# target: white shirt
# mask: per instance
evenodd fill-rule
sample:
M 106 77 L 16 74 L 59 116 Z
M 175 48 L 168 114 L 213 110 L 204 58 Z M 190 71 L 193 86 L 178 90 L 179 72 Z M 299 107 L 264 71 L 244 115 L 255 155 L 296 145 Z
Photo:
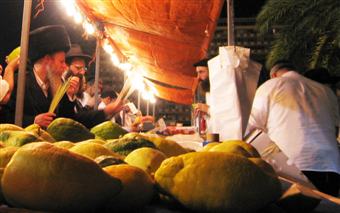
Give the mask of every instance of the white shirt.
M 250 125 L 263 130 L 279 147 L 289 158 L 288 164 L 294 163 L 300 170 L 311 171 L 326 171 L 335 172 L 340 174 L 340 160 L 335 126 L 338 126 L 339 120 L 337 99 L 333 91 L 327 87 L 304 77 L 296 72 L 291 71 L 286 73 L 281 77 L 274 78 L 264 83 L 257 89 L 254 100 L 249 122 Z
M 101 101 L 99 105 L 98 106 L 98 110 L 103 110 L 106 106 L 106 104 L 105 103 Z M 109 120 L 115 123 L 116 121 L 115 122 L 115 117 L 114 116 Z
M 9 89 L 9 86 L 7 82 L 8 81 L 2 80 L 2 76 L 0 74 L 0 101 L 2 101 L 2 100 L 5 96 L 7 93 Z
M 79 100 L 81 103 L 84 108 L 91 97 L 89 93 L 85 92 L 83 92 L 83 98 Z

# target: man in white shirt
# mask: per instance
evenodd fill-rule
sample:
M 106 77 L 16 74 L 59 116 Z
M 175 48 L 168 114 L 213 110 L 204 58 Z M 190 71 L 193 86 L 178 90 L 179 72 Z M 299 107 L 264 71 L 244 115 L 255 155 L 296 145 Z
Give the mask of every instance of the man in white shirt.
M 275 63 L 270 72 L 271 79 L 262 84 L 257 90 L 254 98 L 252 110 L 249 121 L 250 127 L 260 129 L 266 133 L 288 157 L 288 164 L 295 164 L 319 190 L 330 195 L 337 196 L 339 192 L 340 175 L 340 159 L 337 138 L 338 121 L 339 121 L 337 97 L 331 89 L 317 82 L 311 80 L 297 73 L 292 65 L 287 61 L 282 60 Z

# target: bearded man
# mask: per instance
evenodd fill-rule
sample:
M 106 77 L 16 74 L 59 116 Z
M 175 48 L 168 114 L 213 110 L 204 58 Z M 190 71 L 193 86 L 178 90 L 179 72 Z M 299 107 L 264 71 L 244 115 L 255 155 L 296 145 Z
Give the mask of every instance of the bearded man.
M 195 108 L 195 114 L 198 116 L 203 116 L 203 117 L 207 123 L 207 127 L 206 132 L 207 133 L 211 132 L 212 128 L 210 120 L 210 82 L 209 77 L 208 60 L 210 59 L 204 59 L 192 65 L 197 68 L 196 69 L 198 76 L 197 76 L 200 89 L 200 92 L 206 96 L 206 104 L 204 103 L 198 103 Z

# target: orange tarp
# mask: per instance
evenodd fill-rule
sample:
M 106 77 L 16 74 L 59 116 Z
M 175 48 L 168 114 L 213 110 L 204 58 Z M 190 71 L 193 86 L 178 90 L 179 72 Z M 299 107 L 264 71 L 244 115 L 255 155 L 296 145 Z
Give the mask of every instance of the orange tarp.
M 89 19 L 103 30 L 102 34 L 109 40 L 119 57 L 125 59 L 142 71 L 144 77 L 155 81 L 145 80 L 146 86 L 157 90 L 156 96 L 161 98 L 179 103 L 188 104 L 192 103 L 197 83 L 197 74 L 192 64 L 205 57 L 216 28 L 223 4 L 225 0 L 104 0 L 99 1 L 87 0 L 76 0 L 78 6 Z

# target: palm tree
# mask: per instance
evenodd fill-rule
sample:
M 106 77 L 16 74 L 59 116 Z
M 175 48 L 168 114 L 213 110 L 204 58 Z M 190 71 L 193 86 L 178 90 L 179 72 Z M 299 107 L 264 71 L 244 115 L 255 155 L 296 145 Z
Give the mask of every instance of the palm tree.
M 261 33 L 267 33 L 273 30 L 278 30 L 275 41 L 267 57 L 266 67 L 270 68 L 276 60 L 283 59 L 290 60 L 297 68 L 300 72 L 304 72 L 310 69 L 321 67 L 327 68 L 333 73 L 340 72 L 340 1 L 336 0 L 268 0 L 257 17 L 256 29 Z

